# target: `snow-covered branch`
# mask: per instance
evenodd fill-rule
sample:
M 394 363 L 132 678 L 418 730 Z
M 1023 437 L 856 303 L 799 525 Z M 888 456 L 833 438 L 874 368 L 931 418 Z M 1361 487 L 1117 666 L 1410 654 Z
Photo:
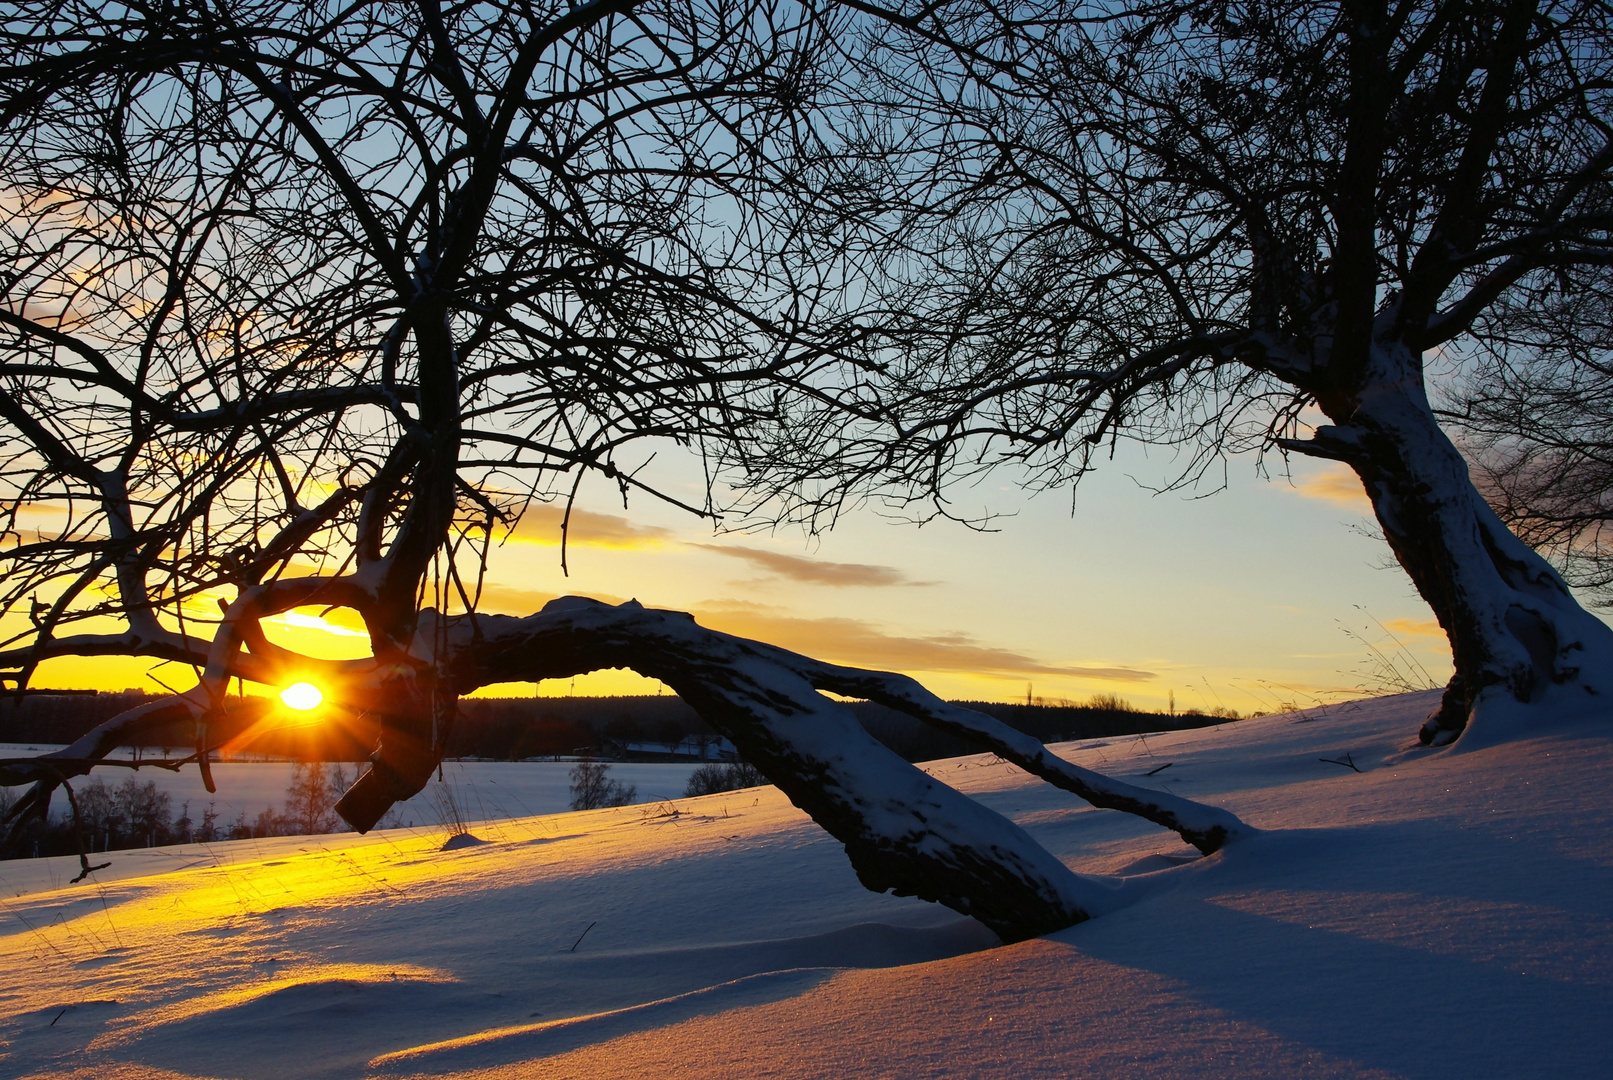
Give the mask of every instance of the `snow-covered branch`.
M 1063 760 L 1038 740 L 987 715 L 945 702 L 908 676 L 850 668 L 808 660 L 797 669 L 820 690 L 870 700 L 905 713 L 949 733 L 970 740 L 1032 774 L 1099 807 L 1131 813 L 1176 832 L 1206 855 L 1215 852 L 1229 841 L 1256 831 L 1227 811 L 1113 779 Z

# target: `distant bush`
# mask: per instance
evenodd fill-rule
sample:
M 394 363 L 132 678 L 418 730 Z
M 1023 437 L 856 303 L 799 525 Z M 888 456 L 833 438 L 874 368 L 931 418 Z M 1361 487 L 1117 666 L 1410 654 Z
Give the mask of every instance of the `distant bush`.
M 684 792 L 687 798 L 758 786 L 768 783 L 767 778 L 751 764 L 744 762 L 702 764 L 692 772 Z
M 1185 709 L 1181 715 L 1188 718 L 1203 716 L 1219 719 L 1236 720 L 1261 716 L 1266 714 L 1258 711 L 1252 712 L 1246 715 L 1225 706 L 1218 705 L 1205 709 Z
M 608 777 L 610 765 L 590 759 L 583 759 L 570 770 L 571 788 L 571 810 L 583 810 L 626 805 L 632 802 L 636 796 L 636 786 L 623 784 Z

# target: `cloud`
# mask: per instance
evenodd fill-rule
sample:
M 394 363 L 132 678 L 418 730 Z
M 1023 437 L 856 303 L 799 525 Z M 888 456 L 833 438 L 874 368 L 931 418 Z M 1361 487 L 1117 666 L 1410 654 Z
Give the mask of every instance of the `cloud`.
M 700 623 L 713 629 L 774 644 L 810 656 L 855 666 L 902 671 L 950 672 L 1006 676 L 1056 676 L 1129 682 L 1153 679 L 1155 673 L 1123 667 L 1048 664 L 1015 652 L 983 644 L 965 634 L 953 633 L 916 638 L 892 635 L 863 620 L 847 618 L 805 618 L 775 614 L 749 605 L 706 606 L 695 612 Z
M 672 539 L 673 531 L 658 526 L 638 524 L 625 517 L 573 508 L 568 529 L 568 545 L 620 548 L 642 548 L 658 546 Z M 528 507 L 506 538 L 520 542 L 558 546 L 561 540 L 565 510 L 563 506 L 552 504 L 534 504 Z
M 1389 619 L 1382 624 L 1387 631 L 1398 636 L 1418 636 L 1446 640 L 1448 635 L 1434 618 L 1419 620 L 1401 617 Z
M 365 630 L 343 625 L 348 619 L 338 617 L 333 610 L 328 616 L 312 615 L 294 609 L 262 620 L 269 623 L 277 623 L 288 626 L 316 630 L 338 636 L 363 638 L 367 639 L 369 635 Z
M 865 564 L 826 562 L 760 549 L 736 545 L 722 545 L 699 543 L 692 546 L 750 562 L 778 576 L 809 583 L 837 586 L 885 586 L 907 584 L 923 584 L 908 581 L 904 573 L 897 568 Z
M 1330 463 L 1307 476 L 1293 478 L 1294 490 L 1303 497 L 1322 500 L 1364 512 L 1371 513 L 1371 504 L 1357 475 L 1347 466 L 1340 463 Z
M 61 516 L 67 513 L 66 507 L 56 503 L 22 503 L 17 506 L 16 511 L 19 516 Z

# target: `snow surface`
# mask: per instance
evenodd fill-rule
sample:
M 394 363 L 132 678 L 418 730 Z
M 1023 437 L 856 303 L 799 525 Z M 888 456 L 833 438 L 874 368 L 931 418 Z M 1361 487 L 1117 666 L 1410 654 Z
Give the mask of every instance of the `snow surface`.
M 1438 695 L 1424 693 L 1178 733 L 1066 743 L 1059 752 L 1087 768 L 1227 807 L 1261 831 L 1208 858 L 1139 818 L 1092 809 L 988 756 L 930 763 L 930 772 L 1009 816 L 1076 871 L 1125 877 L 1133 905 L 1047 937 L 1000 948 L 978 924 L 930 904 L 863 891 L 838 846 L 770 787 L 655 805 L 498 821 L 473 829 L 487 843 L 441 851 L 447 833 L 417 829 L 111 853 L 114 867 L 73 888 L 71 859 L 0 863 L 0 1075 L 158 1080 L 211 1077 L 711 1078 L 902 1077 L 1606 1077 L 1613 1050 L 1613 808 L 1613 726 L 1604 719 L 1558 724 L 1534 738 L 1462 752 L 1416 748 L 1415 729 Z

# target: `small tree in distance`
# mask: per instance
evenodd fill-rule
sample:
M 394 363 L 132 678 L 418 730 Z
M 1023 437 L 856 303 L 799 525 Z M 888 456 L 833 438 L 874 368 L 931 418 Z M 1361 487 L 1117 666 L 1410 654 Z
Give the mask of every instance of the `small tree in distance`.
M 759 786 L 767 783 L 767 778 L 753 766 L 745 762 L 705 763 L 693 770 L 687 782 L 685 794 L 688 798 Z
M 346 773 L 338 763 L 295 762 L 292 777 L 287 787 L 282 816 L 289 833 L 310 836 L 337 831 L 340 821 L 334 810 L 335 804 L 347 787 Z
M 624 784 L 609 777 L 609 764 L 586 758 L 577 762 L 570 771 L 570 808 L 575 811 L 629 805 L 636 797 L 636 786 Z

